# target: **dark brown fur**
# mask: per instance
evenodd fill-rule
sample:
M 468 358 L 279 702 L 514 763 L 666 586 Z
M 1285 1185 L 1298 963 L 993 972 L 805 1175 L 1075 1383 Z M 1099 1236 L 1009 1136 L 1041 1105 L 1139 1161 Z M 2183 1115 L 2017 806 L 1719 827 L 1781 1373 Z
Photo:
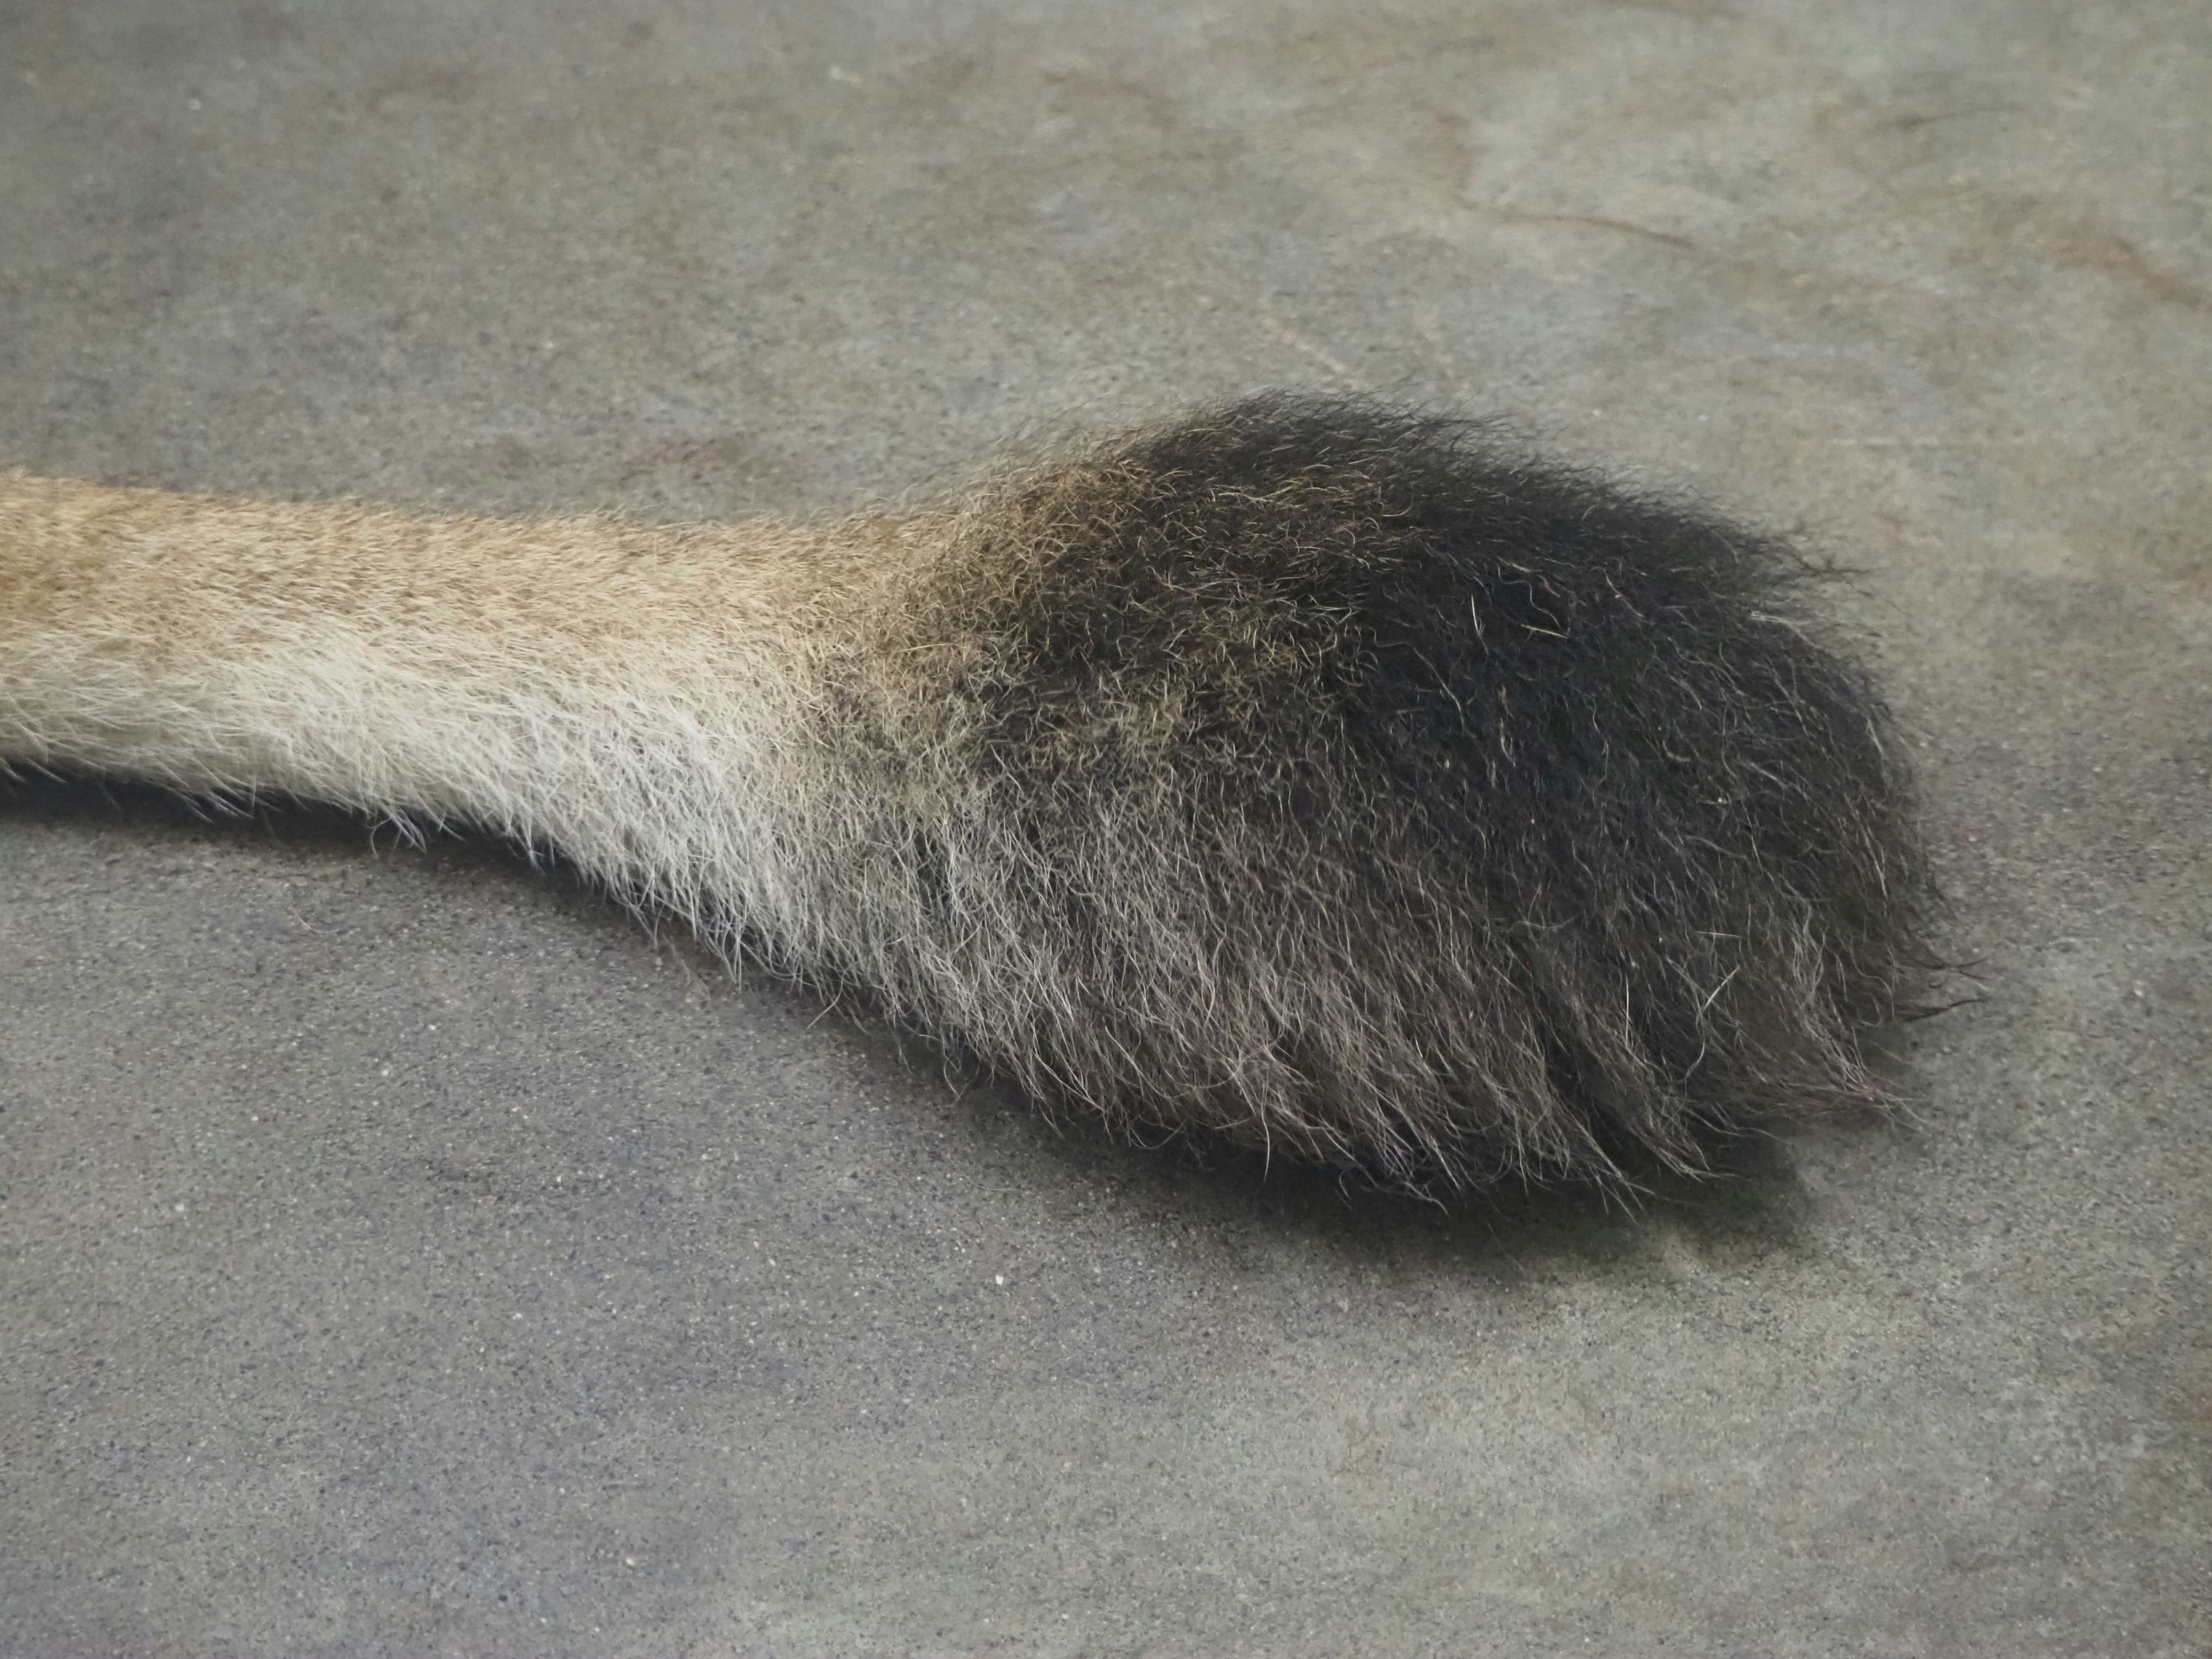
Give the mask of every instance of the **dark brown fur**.
M 1023 963 L 1032 982 L 961 994 L 970 963 L 896 997 L 1047 1099 L 1075 1100 L 1129 1127 L 1202 1127 L 1246 1143 L 1361 1167 L 1392 1183 L 1613 1173 L 1624 1147 L 1692 1166 L 1712 1133 L 1763 1112 L 1881 1096 L 1856 1055 L 1856 1028 L 1894 1015 L 1920 977 L 1930 889 L 1901 750 L 1863 670 L 1820 636 L 1803 610 L 1804 562 L 1771 539 L 1524 458 L 1468 423 L 1361 403 L 1268 397 L 1047 461 L 966 505 L 955 549 L 911 637 L 957 650 L 955 775 L 988 791 L 995 830 L 1021 850 L 998 863 L 990 903 L 968 905 L 949 879 L 929 889 L 932 939 L 963 939 L 974 966 Z

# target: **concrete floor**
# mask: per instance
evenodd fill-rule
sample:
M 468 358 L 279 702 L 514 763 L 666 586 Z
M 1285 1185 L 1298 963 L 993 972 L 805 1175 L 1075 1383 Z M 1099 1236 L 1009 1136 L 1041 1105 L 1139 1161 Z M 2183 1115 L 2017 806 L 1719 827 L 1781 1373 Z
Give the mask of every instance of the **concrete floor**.
M 788 988 L 736 983 L 586 894 L 481 846 L 410 851 L 339 817 L 204 822 L 157 795 L 25 780 L 0 793 L 0 1643 L 10 1654 L 2201 1655 L 2212 1650 L 2212 1149 L 2206 1136 L 2212 768 L 2212 13 L 2199 0 L 1390 3 L 721 5 L 701 0 L 13 0 L 0 9 L 0 465 L 212 490 L 678 516 L 828 509 L 942 477 L 1023 428 L 1106 421 L 1261 385 L 1355 386 L 1517 417 L 1559 450 L 1806 532 L 1864 572 L 1849 607 L 1918 744 L 1961 955 L 1980 958 L 1989 999 L 1899 1039 L 1911 1121 L 1796 1131 L 1722 1184 L 1661 1191 L 1633 1214 L 1571 1195 L 1433 1212 L 1067 1135 Z

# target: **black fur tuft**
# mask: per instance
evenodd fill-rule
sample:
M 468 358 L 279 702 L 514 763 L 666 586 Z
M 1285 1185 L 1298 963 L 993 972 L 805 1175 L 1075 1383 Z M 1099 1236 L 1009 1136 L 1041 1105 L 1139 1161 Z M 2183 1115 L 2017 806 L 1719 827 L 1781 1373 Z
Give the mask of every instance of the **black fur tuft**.
M 1127 1129 L 1192 1127 L 1360 1168 L 1392 1184 L 1618 1174 L 1624 1147 L 1694 1168 L 1712 1137 L 1757 1114 L 1881 1096 L 1857 1055 L 1856 1030 L 1899 1013 L 1923 975 L 1931 889 L 1900 750 L 1869 678 L 1803 612 L 1804 562 L 1770 538 L 1518 455 L 1481 426 L 1355 401 L 1271 396 L 1100 444 L 1002 480 L 956 514 L 949 556 L 902 627 L 952 665 L 933 799 L 964 787 L 969 806 L 927 814 L 924 952 L 870 953 L 901 1007 L 957 1036 L 1043 1098 L 1085 1103 Z

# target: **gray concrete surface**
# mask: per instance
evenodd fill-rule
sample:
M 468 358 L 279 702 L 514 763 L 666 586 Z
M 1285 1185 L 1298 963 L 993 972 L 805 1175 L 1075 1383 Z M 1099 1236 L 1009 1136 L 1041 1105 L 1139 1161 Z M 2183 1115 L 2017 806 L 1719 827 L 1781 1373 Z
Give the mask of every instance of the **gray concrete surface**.
M 1519 417 L 1562 450 L 1808 532 L 1866 573 L 1850 600 L 1920 748 L 1961 952 L 1984 960 L 1989 1000 L 1899 1039 L 1911 1121 L 1796 1131 L 1723 1184 L 1662 1191 L 1636 1213 L 1568 1196 L 1434 1212 L 1056 1133 L 882 1033 L 777 985 L 738 985 L 585 893 L 484 847 L 408 850 L 339 817 L 205 822 L 153 794 L 22 780 L 0 795 L 0 1652 L 11 1654 L 2201 1655 L 2212 1650 L 2207 813 L 2212 706 L 2212 14 L 2199 0 L 1393 3 L 718 5 L 701 0 L 10 0 L 0 8 L 0 465 L 217 490 L 679 515 L 823 510 L 942 476 L 1024 427 L 1111 419 L 1259 385 L 1358 386 Z

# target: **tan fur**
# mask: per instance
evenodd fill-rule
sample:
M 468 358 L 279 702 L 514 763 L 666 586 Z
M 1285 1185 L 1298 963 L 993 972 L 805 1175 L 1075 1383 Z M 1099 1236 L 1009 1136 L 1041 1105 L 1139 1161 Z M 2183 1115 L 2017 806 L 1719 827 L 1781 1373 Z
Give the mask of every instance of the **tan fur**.
M 594 518 L 520 523 L 316 504 L 239 503 L 11 475 L 0 476 L 0 757 L 150 778 L 190 791 L 277 791 L 435 823 L 463 820 L 562 852 L 628 896 L 693 908 L 695 880 L 753 864 L 769 843 L 817 841 L 822 758 L 806 735 L 805 697 L 827 659 L 852 654 L 860 615 L 895 602 L 896 580 L 909 574 L 915 527 L 865 517 L 815 533 L 763 523 L 726 529 L 647 527 Z M 746 908 L 773 916 L 780 882 L 744 894 Z

